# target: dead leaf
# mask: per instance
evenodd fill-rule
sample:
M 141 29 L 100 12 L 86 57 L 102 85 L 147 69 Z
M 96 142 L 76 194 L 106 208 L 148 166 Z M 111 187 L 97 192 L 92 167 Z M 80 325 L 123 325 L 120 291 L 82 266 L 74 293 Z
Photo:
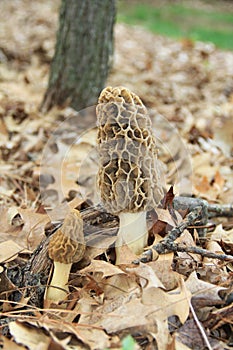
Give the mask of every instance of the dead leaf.
M 176 339 L 181 343 L 186 346 L 190 346 L 192 350 L 197 350 L 205 348 L 206 344 L 200 332 L 199 328 L 198 328 L 194 319 L 191 319 L 186 321 L 184 325 L 180 328 L 178 332 L 176 332 Z M 207 335 L 207 337 L 210 342 L 210 339 Z
M 22 344 L 26 346 L 31 350 L 37 349 L 44 350 L 48 350 L 50 342 L 51 342 L 50 337 L 46 336 L 44 332 L 41 330 L 37 328 L 28 327 L 27 325 L 18 321 L 14 321 L 9 323 L 9 328 L 10 332 L 14 339 L 18 344 Z
M 210 184 L 207 178 L 207 176 L 203 176 L 201 180 L 198 185 L 197 183 L 195 186 L 197 191 L 201 193 L 201 194 L 205 194 L 209 192 L 211 188 Z
M 1 349 L 6 350 L 26 350 L 26 347 L 19 345 L 18 345 L 14 342 L 6 337 L 1 336 L 1 337 L 3 341 L 3 348 Z
M 132 251 L 126 244 L 122 244 L 118 250 L 118 264 L 119 266 L 123 265 L 127 265 L 132 264 L 132 262 L 138 259 L 138 256 L 132 252 Z
M 188 317 L 189 313 L 189 305 L 191 297 L 191 294 L 182 280 L 181 280 L 179 292 L 171 291 L 167 293 L 162 290 L 161 288 L 147 287 L 143 290 L 142 299 L 143 304 L 150 305 L 159 310 L 162 309 L 166 316 L 167 317 L 175 315 L 179 317 L 181 322 L 184 323 Z
M 22 218 L 24 223 L 21 234 L 21 238 L 23 236 L 24 239 L 27 244 L 26 247 L 30 250 L 34 250 L 45 236 L 45 232 L 44 234 L 46 224 L 50 221 L 48 215 L 44 214 L 36 213 L 34 210 L 30 209 L 24 209 L 20 208 L 19 207 L 18 212 Z
M 107 349 L 110 345 L 109 337 L 108 337 L 104 331 L 104 330 L 92 328 L 85 327 L 87 328 L 82 327 L 82 329 L 80 326 L 79 332 L 80 340 L 81 338 L 83 342 L 90 347 L 91 350 L 95 350 L 98 343 L 98 349 Z
M 145 286 L 150 287 L 156 287 L 164 288 L 164 286 L 160 280 L 157 276 L 155 272 L 149 264 L 145 264 L 139 263 L 141 264 L 137 267 L 131 268 L 130 267 L 126 267 L 126 271 L 132 274 L 134 274 L 140 278 L 140 283 L 143 289 Z
M 216 143 L 226 156 L 226 157 L 230 158 L 232 149 L 233 141 L 233 132 L 232 121 L 230 118 L 228 121 L 227 119 L 221 128 L 216 128 L 214 132 L 214 136 L 213 139 L 215 143 Z
M 91 264 L 80 271 L 80 273 L 84 273 L 84 274 L 92 272 L 92 273 L 101 272 L 102 274 L 102 278 L 116 275 L 121 274 L 125 274 L 125 272 L 123 270 L 116 266 L 111 264 L 104 261 L 98 260 L 92 260 Z
M 213 232 L 209 233 L 207 237 L 212 240 L 215 240 L 219 242 L 222 241 L 228 243 L 233 243 L 233 229 L 229 230 L 228 231 L 223 229 L 222 224 L 219 224 L 215 229 Z
M 18 244 L 11 240 L 10 240 L 0 243 L 0 263 L 4 262 L 8 260 L 16 257 L 18 253 L 23 251 L 22 246 L 21 248 Z
M 180 236 L 176 241 L 177 243 L 181 243 L 187 246 L 196 246 L 196 245 L 192 236 L 188 230 L 184 230 Z M 200 262 L 201 260 L 201 256 L 197 254 L 188 253 L 184 252 L 177 252 L 178 256 L 185 261 L 186 258 L 187 263 L 193 262 L 189 260 L 192 260 L 192 258 L 194 262 Z
M 160 280 L 164 286 L 164 289 L 168 290 L 168 291 L 176 288 L 179 280 L 180 276 L 177 272 L 172 269 L 172 265 L 173 261 L 174 253 L 170 253 L 166 254 L 161 254 L 157 260 L 149 263 L 148 264 Z
M 192 293 L 192 297 L 195 298 L 205 298 L 212 301 L 221 300 L 221 299 L 218 294 L 220 290 L 224 290 L 226 288 L 220 286 L 209 283 L 198 279 L 196 272 L 195 271 L 190 274 L 190 275 L 188 279 L 186 280 L 185 284 L 188 290 Z

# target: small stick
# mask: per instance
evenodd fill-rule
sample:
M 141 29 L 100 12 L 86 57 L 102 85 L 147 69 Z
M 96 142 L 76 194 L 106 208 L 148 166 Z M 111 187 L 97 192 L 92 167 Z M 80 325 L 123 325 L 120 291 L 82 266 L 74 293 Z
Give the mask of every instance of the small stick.
M 203 327 L 198 319 L 198 318 L 190 301 L 189 300 L 190 309 L 197 326 L 201 334 L 206 345 L 209 350 L 213 350 L 213 349 L 209 341 L 205 331 Z
M 209 218 L 214 217 L 232 217 L 233 215 L 233 204 L 222 205 L 214 204 L 208 204 L 208 216 Z
M 171 251 L 175 251 L 191 253 L 198 254 L 204 257 L 205 257 L 227 261 L 233 262 L 233 256 L 225 254 L 217 254 L 208 250 L 201 248 L 193 246 L 185 246 L 187 245 L 173 243 L 173 244 L 169 246 L 169 250 Z
M 153 254 L 153 250 L 160 254 L 162 254 L 174 251 L 175 252 L 179 251 L 181 252 L 194 253 L 203 256 L 216 259 L 233 262 L 233 256 L 225 254 L 217 254 L 202 248 L 191 246 L 187 246 L 183 244 L 178 244 L 173 242 L 182 234 L 184 230 L 190 226 L 193 226 L 196 221 L 200 220 L 202 213 L 203 208 L 200 206 L 198 206 L 192 210 L 181 223 L 172 229 L 164 239 L 155 245 L 150 249 L 144 252 L 139 260 L 135 260 L 134 263 L 138 264 L 140 260 L 142 262 L 147 262 L 152 260 Z
M 185 210 L 192 211 L 195 207 L 200 206 L 202 209 L 202 221 L 208 218 L 215 217 L 233 217 L 233 204 L 222 204 L 224 205 L 216 204 L 211 204 L 206 201 L 206 200 L 198 198 L 186 197 L 178 196 L 173 198 L 173 208 L 176 210 Z

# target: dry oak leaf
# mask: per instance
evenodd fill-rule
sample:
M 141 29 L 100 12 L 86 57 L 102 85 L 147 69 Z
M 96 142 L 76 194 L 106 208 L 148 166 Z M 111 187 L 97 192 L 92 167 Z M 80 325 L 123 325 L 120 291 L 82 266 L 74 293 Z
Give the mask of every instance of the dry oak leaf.
M 205 342 L 196 323 L 193 319 L 189 319 L 185 324 L 181 326 L 179 330 L 176 333 L 176 337 L 180 342 L 186 346 L 188 346 L 193 350 L 205 349 Z
M 154 281 L 146 285 L 143 289 L 142 298 L 140 298 L 139 290 L 134 290 L 126 295 L 118 290 L 118 298 L 117 295 L 106 303 L 95 309 L 96 315 L 89 316 L 87 315 L 82 315 L 80 321 L 81 324 L 89 324 L 102 327 L 110 334 L 123 331 L 128 331 L 132 333 L 135 331 L 148 332 L 156 339 L 159 350 L 163 350 L 167 349 L 167 345 L 171 340 L 168 329 L 167 318 L 172 315 L 176 315 L 180 318 L 181 322 L 185 322 L 189 313 L 189 303 L 191 295 L 182 281 L 181 284 L 180 290 L 173 294 L 168 294 L 160 288 L 154 287 L 158 283 Z
M 121 274 L 125 274 L 125 272 L 116 266 L 104 261 L 98 260 L 92 260 L 90 265 L 82 269 L 82 270 L 79 272 L 83 274 L 93 272 L 101 272 L 102 274 L 102 278 L 116 275 Z
M 224 263 L 212 258 L 204 257 L 203 260 L 203 266 L 198 269 L 198 272 L 202 279 L 204 279 L 211 283 L 221 285 L 219 284 L 224 284 L 224 282 L 228 280 L 229 276 L 227 269 L 227 268 Z M 206 245 L 206 249 L 217 254 L 222 254 L 224 253 L 220 245 L 215 241 L 210 240 L 212 241 L 207 241 Z M 229 266 L 231 264 L 228 264 L 228 268 Z
M 17 257 L 17 254 L 25 250 L 15 242 L 12 240 L 7 240 L 7 241 L 0 243 L 0 263 L 14 259 Z
M 214 240 L 220 242 L 218 241 L 222 241 L 224 242 L 233 244 L 233 229 L 227 231 L 223 229 L 222 224 L 219 224 L 215 229 L 215 230 L 207 235 L 207 238 L 211 239 L 209 240 Z
M 149 262 L 147 265 L 151 267 L 153 271 L 160 280 L 163 285 L 164 285 L 164 289 L 169 290 L 175 289 L 177 287 L 180 276 L 177 272 L 172 269 L 172 265 L 173 261 L 174 253 L 168 253 L 166 254 L 161 254 L 157 260 L 155 261 Z
M 194 191 L 197 196 L 205 198 L 208 200 L 213 200 L 217 198 L 222 194 L 224 185 L 225 184 L 225 180 L 219 172 L 218 169 L 210 180 L 207 175 L 202 176 L 200 180 L 200 177 L 197 184 L 197 180 L 195 180 L 194 187 Z
M 84 348 L 82 343 L 77 343 L 77 339 L 82 339 L 79 335 L 79 330 L 72 324 L 59 319 L 60 320 L 51 320 L 44 316 L 42 320 L 32 321 L 26 323 L 18 321 L 12 322 L 9 325 L 10 332 L 14 339 L 16 343 L 22 344 L 26 346 L 30 350 L 46 350 L 53 349 L 76 350 L 81 350 Z M 70 333 L 76 337 L 72 345 L 72 335 L 67 335 L 61 339 L 56 336 L 56 332 Z M 45 330 L 50 334 L 50 336 L 46 335 Z
M 83 342 L 85 344 L 92 350 L 101 349 L 106 349 L 110 347 L 110 344 L 109 337 L 104 331 L 104 330 L 93 328 L 84 327 L 80 327 L 78 331 L 79 335 L 79 337 Z
M 140 263 L 141 264 L 137 267 L 132 268 L 128 267 L 127 266 L 126 271 L 139 277 L 139 282 L 142 287 L 143 288 L 147 287 L 147 288 L 151 287 L 155 287 L 155 288 L 159 287 L 165 289 L 164 285 L 163 284 L 157 276 L 155 272 L 152 267 L 148 264 L 144 264 Z
M 20 230 L 20 228 L 19 227 L 14 225 L 13 223 L 13 219 L 18 213 L 18 208 L 14 206 L 10 208 L 4 207 L 5 206 L 0 206 L 0 231 L 1 235 L 0 238 L 0 242 L 3 242 L 12 237 L 12 241 L 13 239 L 15 242 L 15 237 L 17 237 Z
M 4 345 L 3 346 L 2 350 L 26 350 L 26 347 L 19 345 L 18 345 L 13 341 L 7 338 L 8 337 L 0 336 L 0 341 L 1 339 L 0 344 Z
M 1 234 L 0 241 L 1 242 L 12 240 L 22 248 L 27 249 L 31 251 L 34 250 L 44 237 L 44 229 L 46 224 L 50 221 L 49 217 L 45 214 L 36 213 L 33 209 L 26 209 L 14 207 L 9 208 L 0 208 L 0 230 Z
M 50 222 L 50 218 L 47 214 L 43 214 L 37 213 L 32 209 L 26 209 L 18 208 L 18 212 L 22 219 L 24 223 L 23 228 L 22 226 L 21 236 L 22 234 L 27 248 L 32 251 L 34 250 L 45 236 L 45 227 L 48 222 Z
M 174 219 L 171 215 L 168 209 L 166 209 L 156 208 L 155 210 L 158 216 L 158 220 L 166 223 L 173 227 L 177 225 L 177 224 Z M 182 219 L 181 215 L 176 211 L 175 213 L 176 215 L 176 219 L 178 219 L 178 222 L 179 224 Z
M 216 329 L 225 324 L 233 325 L 233 305 L 232 303 L 223 308 L 212 311 L 209 317 L 205 323 L 205 327 L 206 325 L 210 330 Z
M 198 278 L 196 273 L 197 272 L 193 271 L 185 282 L 185 284 L 187 288 L 192 294 L 192 298 L 205 298 L 211 301 L 216 301 L 221 299 L 218 294 L 218 292 L 227 288 L 217 286 L 217 285 L 206 282 L 199 279 Z
M 189 307 L 191 298 L 191 294 L 184 282 L 182 278 L 180 278 L 180 285 L 178 289 L 169 292 L 165 292 L 160 288 L 151 287 L 147 287 L 143 290 L 142 297 L 142 303 L 145 305 L 151 305 L 152 308 L 155 307 L 159 310 L 163 309 L 163 311 L 167 317 L 177 315 L 182 323 L 184 323 L 188 317 L 189 313 Z
M 11 247 L 8 255 L 4 250 L 2 253 L 3 255 L 2 257 L 3 261 L 6 256 L 11 257 L 9 255 L 18 253 L 21 249 L 28 249 L 27 238 L 28 234 L 24 230 L 24 222 L 22 218 L 19 213 L 19 208 L 11 206 L 13 207 L 9 208 L 0 207 L 0 242 L 13 241 L 14 245 L 13 251 Z M 3 247 L 4 249 L 4 244 Z
M 18 321 L 14 321 L 9 323 L 9 329 L 11 334 L 16 342 L 16 343 L 25 345 L 28 349 L 32 350 L 37 349 L 44 350 L 48 350 L 49 346 L 51 342 L 51 338 L 45 335 L 45 333 L 41 330 L 37 328 L 33 328 L 28 326 L 25 324 Z
M 122 244 L 121 249 L 119 249 L 118 258 L 117 257 L 118 263 L 116 264 L 120 266 L 125 265 L 130 265 L 132 262 L 133 261 L 137 259 L 138 257 L 137 255 L 133 253 L 131 249 L 129 248 L 127 244 Z
M 191 234 L 188 230 L 184 230 L 182 234 L 178 238 L 176 241 L 177 243 L 181 244 L 181 243 L 187 246 L 192 246 L 192 247 L 196 246 L 195 242 Z M 201 261 L 201 259 L 200 255 L 196 254 L 189 253 L 183 252 L 177 252 L 178 256 L 183 259 L 188 259 L 190 262 L 191 256 L 193 260 L 197 262 Z

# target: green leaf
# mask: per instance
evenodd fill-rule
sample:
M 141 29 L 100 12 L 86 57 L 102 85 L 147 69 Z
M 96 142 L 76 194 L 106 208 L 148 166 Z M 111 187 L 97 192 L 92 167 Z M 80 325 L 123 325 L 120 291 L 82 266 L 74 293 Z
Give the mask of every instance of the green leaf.
M 136 343 L 134 339 L 131 335 L 129 335 L 125 337 L 122 341 L 122 350 L 134 350 L 135 348 Z

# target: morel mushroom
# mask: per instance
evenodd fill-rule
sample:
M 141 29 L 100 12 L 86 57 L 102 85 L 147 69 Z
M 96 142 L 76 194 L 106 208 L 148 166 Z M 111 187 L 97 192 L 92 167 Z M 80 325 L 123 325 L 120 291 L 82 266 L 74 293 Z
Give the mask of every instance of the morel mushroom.
M 53 260 L 54 266 L 53 276 L 50 284 L 46 292 L 45 299 L 50 301 L 57 302 L 64 299 L 69 291 L 67 284 L 71 267 L 73 263 L 81 260 L 84 254 L 85 250 L 85 246 L 83 230 L 83 221 L 81 216 L 78 210 L 72 209 L 66 216 L 62 225 L 53 235 L 50 240 L 48 249 L 49 257 Z
M 98 183 L 103 204 L 108 212 L 119 215 L 120 225 L 116 242 L 116 264 L 118 264 L 119 249 L 122 244 L 126 244 L 135 254 L 141 254 L 144 248 L 147 244 L 148 236 L 148 232 L 146 220 L 146 212 L 156 206 L 162 198 L 163 191 L 160 183 L 159 174 L 156 163 L 157 157 L 156 147 L 151 125 L 151 121 L 146 108 L 138 96 L 123 87 L 107 87 L 101 93 L 98 102 L 97 111 L 98 134 L 97 139 L 100 162 L 98 176 Z

